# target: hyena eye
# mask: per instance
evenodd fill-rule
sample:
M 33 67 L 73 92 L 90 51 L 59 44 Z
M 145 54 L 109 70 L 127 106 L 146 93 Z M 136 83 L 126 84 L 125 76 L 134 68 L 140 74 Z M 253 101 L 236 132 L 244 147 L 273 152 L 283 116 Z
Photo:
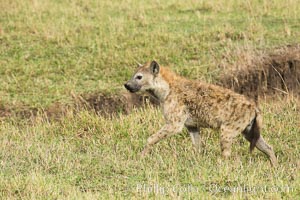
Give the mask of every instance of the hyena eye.
M 141 77 L 143 76 L 139 75 L 135 77 L 137 78 L 135 79 L 141 80 L 143 78 Z

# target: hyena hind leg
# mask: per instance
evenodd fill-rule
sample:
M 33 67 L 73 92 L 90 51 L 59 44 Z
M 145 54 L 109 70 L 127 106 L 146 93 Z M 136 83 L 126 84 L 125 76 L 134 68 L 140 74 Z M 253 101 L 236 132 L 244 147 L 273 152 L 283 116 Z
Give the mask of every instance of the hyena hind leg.
M 231 148 L 233 141 L 233 137 L 225 135 L 221 135 L 220 143 L 221 147 L 221 150 L 223 158 L 229 158 L 231 154 Z
M 233 134 L 234 132 L 230 130 L 225 129 L 227 128 L 222 128 L 221 131 L 221 136 L 220 140 L 221 150 L 223 158 L 229 158 L 231 154 L 231 148 L 234 138 L 236 134 Z
M 262 152 L 267 155 L 273 167 L 277 165 L 277 159 L 274 152 L 272 147 L 266 143 L 262 136 L 259 133 L 258 138 L 255 143 L 255 147 Z M 250 132 L 244 131 L 243 134 L 246 139 L 251 143 L 253 139 L 253 137 L 249 134 L 253 134 Z M 250 151 L 252 150 L 250 146 Z
M 265 142 L 262 136 L 260 136 L 256 143 L 256 148 L 257 148 L 262 152 L 266 154 L 269 158 L 272 165 L 272 166 L 276 166 L 278 163 L 277 164 L 277 159 L 274 152 L 272 147 Z
M 255 147 L 268 156 L 273 167 L 277 165 L 277 159 L 274 152 L 272 147 L 266 143 L 262 136 L 260 134 L 260 126 L 259 126 L 256 118 L 254 118 L 254 121 L 246 127 L 246 129 L 242 132 L 244 136 L 250 143 L 250 152 L 252 151 L 254 147 Z

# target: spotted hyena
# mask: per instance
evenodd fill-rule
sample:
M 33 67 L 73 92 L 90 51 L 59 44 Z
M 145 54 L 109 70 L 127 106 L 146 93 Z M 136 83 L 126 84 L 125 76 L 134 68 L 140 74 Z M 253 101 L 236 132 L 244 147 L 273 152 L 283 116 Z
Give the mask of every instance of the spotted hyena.
M 166 123 L 157 133 L 149 137 L 145 146 L 142 152 L 143 157 L 150 151 L 154 144 L 158 142 L 162 139 L 180 132 L 185 126 L 190 134 L 194 146 L 199 148 L 200 142 L 200 128 L 213 128 L 221 131 L 220 141 L 222 156 L 226 158 L 230 156 L 231 152 L 231 147 L 233 140 L 238 134 L 242 133 L 245 138 L 250 142 L 250 151 L 257 148 L 268 156 L 272 165 L 276 165 L 277 160 L 271 146 L 266 143 L 260 134 L 261 124 L 261 116 L 259 111 L 254 102 L 250 101 L 244 96 L 227 89 L 218 86 L 184 78 L 175 74 L 167 68 L 160 66 L 155 60 L 138 67 L 132 78 L 128 82 L 124 84 L 125 88 L 131 92 L 146 92 L 155 98 L 158 99 L 161 105 Z

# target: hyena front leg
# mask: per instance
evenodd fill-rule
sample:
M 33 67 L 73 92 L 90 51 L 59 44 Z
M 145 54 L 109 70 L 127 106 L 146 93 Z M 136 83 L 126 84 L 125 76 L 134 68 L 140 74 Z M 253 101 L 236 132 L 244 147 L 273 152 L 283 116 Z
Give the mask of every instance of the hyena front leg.
M 147 139 L 147 143 L 143 150 L 141 154 L 143 158 L 146 154 L 148 154 L 149 153 L 153 146 L 155 144 L 160 141 L 160 140 L 175 134 L 181 132 L 184 126 L 183 123 L 174 123 L 172 124 L 167 124 L 162 127 L 157 133 L 151 136 Z

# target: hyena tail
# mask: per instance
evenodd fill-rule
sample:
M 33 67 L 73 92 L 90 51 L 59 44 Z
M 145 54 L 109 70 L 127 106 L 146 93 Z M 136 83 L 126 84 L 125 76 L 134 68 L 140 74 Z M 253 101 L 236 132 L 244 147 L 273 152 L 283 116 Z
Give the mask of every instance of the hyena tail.
M 250 143 L 250 152 L 252 152 L 255 147 L 257 142 L 260 137 L 260 125 L 258 117 L 258 115 L 256 112 L 255 116 L 251 122 L 245 129 L 243 132 L 243 134 L 245 137 Z

